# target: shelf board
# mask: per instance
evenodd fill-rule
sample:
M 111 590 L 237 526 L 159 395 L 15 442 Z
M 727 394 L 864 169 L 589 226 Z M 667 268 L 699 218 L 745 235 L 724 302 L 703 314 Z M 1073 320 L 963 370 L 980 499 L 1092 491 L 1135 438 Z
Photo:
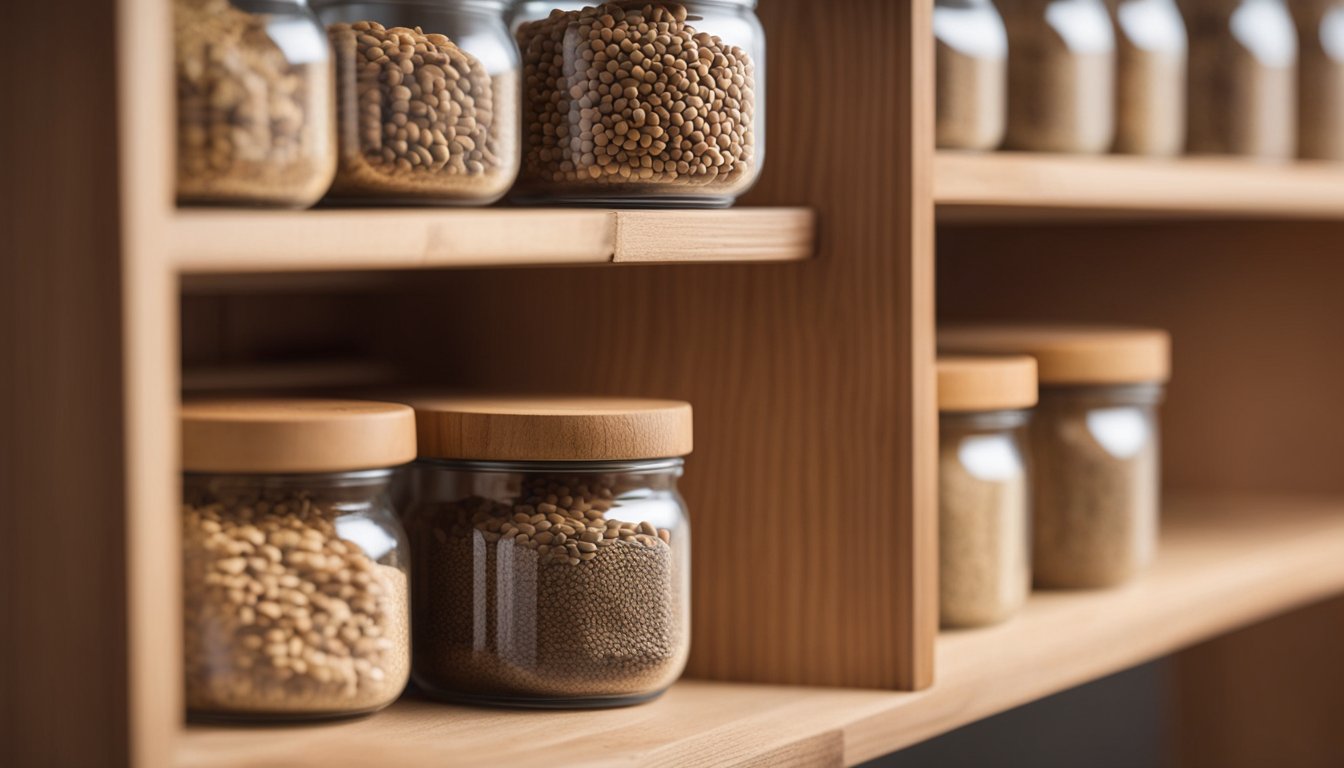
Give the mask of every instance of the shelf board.
M 172 250 L 178 270 L 185 275 L 331 271 L 391 270 L 458 267 L 566 265 L 616 263 L 778 262 L 804 260 L 814 252 L 814 212 L 800 208 L 741 208 L 722 210 L 617 211 L 592 209 L 419 209 L 326 209 L 310 211 L 182 210 L 175 215 L 171 227 Z
M 940 151 L 935 160 L 934 195 L 940 221 L 990 221 L 1071 218 L 1206 218 L 1215 217 L 1321 219 L 1344 218 L 1344 165 L 1316 162 L 1271 163 L 1247 159 L 1202 157 L 1169 159 L 1122 156 L 1075 156 L 1007 152 L 971 153 Z
M 463 708 L 407 698 L 371 718 L 329 725 L 271 728 L 189 727 L 179 746 L 177 764 L 184 767 L 367 764 L 431 767 L 447 764 L 691 766 L 861 763 L 988 716 L 1151 659 L 1239 627 L 1344 591 L 1344 499 L 1192 497 L 1168 501 L 1159 563 L 1135 584 L 1111 591 L 1036 593 L 1020 617 L 992 629 L 943 633 L 937 647 L 938 683 L 917 693 L 781 687 L 684 681 L 655 703 L 622 710 L 539 712 Z

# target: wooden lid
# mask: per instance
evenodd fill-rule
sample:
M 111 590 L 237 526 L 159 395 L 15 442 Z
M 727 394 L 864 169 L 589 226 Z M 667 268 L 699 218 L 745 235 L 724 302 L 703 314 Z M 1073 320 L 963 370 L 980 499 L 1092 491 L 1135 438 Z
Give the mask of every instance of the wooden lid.
M 238 473 L 326 473 L 386 468 L 408 463 L 416 458 L 415 412 L 406 405 L 366 401 L 289 399 L 285 400 L 206 400 L 184 403 L 181 412 L 183 470 L 194 472 Z
M 938 398 L 939 410 L 945 412 L 976 412 L 1030 408 L 1038 402 L 1037 368 L 1035 359 L 1024 355 L 1011 356 L 940 356 L 937 361 Z
M 412 398 L 407 401 L 415 408 L 421 457 L 454 460 L 511 461 L 612 461 L 680 457 L 692 452 L 692 407 L 686 402 L 661 400 L 561 397 L 488 397 L 456 396 Z
M 1025 354 L 1036 358 L 1040 384 L 1112 384 L 1165 382 L 1170 376 L 1170 337 L 1167 332 L 1155 329 L 1115 327 L 987 326 L 968 326 L 940 329 L 938 335 L 939 351 L 946 353 L 978 353 Z

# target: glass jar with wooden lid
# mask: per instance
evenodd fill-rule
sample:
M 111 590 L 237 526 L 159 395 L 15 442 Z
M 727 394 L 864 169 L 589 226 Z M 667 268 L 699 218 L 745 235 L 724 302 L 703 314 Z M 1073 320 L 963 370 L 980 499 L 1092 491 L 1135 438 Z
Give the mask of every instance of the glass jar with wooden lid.
M 1027 354 L 1037 359 L 1041 396 L 1029 429 L 1034 495 L 1033 577 L 1036 586 L 1050 588 L 1097 588 L 1122 584 L 1137 575 L 1152 561 L 1157 548 L 1160 482 L 1158 405 L 1162 402 L 1170 370 L 1170 338 L 1165 331 L 1141 328 L 1002 326 L 940 329 L 939 346 L 943 351 Z
M 689 532 L 685 505 L 677 489 L 684 458 L 692 449 L 691 407 L 683 402 L 594 398 L 520 398 L 450 397 L 412 399 L 421 437 L 417 497 L 406 519 L 414 556 L 414 679 L 420 688 L 438 697 L 497 705 L 562 708 L 622 706 L 655 698 L 680 676 L 689 648 Z
M 940 418 L 939 489 L 940 620 L 943 627 L 959 628 L 983 626 L 1001 622 L 1016 612 L 1025 602 L 1031 587 L 1030 547 L 1031 527 L 1029 477 L 1024 445 L 1024 431 L 1031 407 L 1037 403 L 1036 362 L 1027 356 L 944 356 L 936 361 Z
M 936 141 L 939 148 L 978 150 L 993 150 L 1002 142 L 1006 123 L 1007 103 L 1007 36 L 1002 19 L 990 0 L 936 0 L 933 13 L 933 26 L 936 50 Z
M 1108 0 L 1117 39 L 1116 125 L 1115 152 L 1151 156 L 1175 156 L 1184 152 L 1186 137 L 1186 92 L 1188 45 L 1186 28 L 1175 0 Z
M 368 713 L 392 703 L 405 687 L 411 665 L 406 537 L 386 492 L 395 468 L 415 459 L 414 411 L 404 405 L 358 401 L 304 400 L 215 400 L 182 405 L 184 654 L 186 704 L 194 718 L 275 720 L 318 719 Z
M 1344 160 L 1344 0 L 1298 0 L 1291 6 L 1297 27 L 1299 42 L 1298 115 L 1298 155 L 1303 158 L 1336 161 Z

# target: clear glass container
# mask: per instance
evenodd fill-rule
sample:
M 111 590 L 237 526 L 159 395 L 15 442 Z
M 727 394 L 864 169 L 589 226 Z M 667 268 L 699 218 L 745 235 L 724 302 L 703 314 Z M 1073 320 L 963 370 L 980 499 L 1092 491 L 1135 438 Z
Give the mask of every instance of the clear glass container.
M 362 0 L 314 0 L 321 20 L 326 24 L 335 52 L 340 155 L 339 171 L 329 197 L 349 201 L 382 202 L 394 201 L 469 205 L 486 205 L 502 197 L 516 178 L 519 160 L 519 58 L 505 19 L 507 4 L 502 0 Z
M 1114 150 L 1121 153 L 1154 156 L 1175 156 L 1184 152 L 1186 137 L 1186 87 L 1188 50 L 1186 29 L 1180 12 L 1174 0 L 1109 0 L 1117 40 L 1116 133 Z
M 1009 35 L 1009 101 L 1006 146 L 1011 149 L 1045 152 L 1080 153 L 1100 153 L 1110 150 L 1115 132 L 1115 37 L 1108 12 L 1102 0 L 1000 0 L 999 5 Z
M 990 0 L 936 0 L 933 15 L 933 25 L 936 47 L 937 91 L 936 135 L 938 148 L 988 150 L 996 148 L 1003 141 L 1007 110 L 1007 36 L 1002 19 Z
M 627 705 L 656 697 L 680 677 L 689 649 L 689 532 L 685 506 L 676 486 L 684 465 L 681 459 L 623 462 L 571 463 L 456 462 L 421 459 L 417 464 L 420 492 L 406 519 L 414 556 L 414 679 L 419 687 L 439 697 L 498 705 L 583 708 Z
M 1292 19 L 1282 0 L 1181 0 L 1190 36 L 1188 113 L 1189 123 L 1188 148 L 1193 153 L 1242 155 L 1268 159 L 1287 159 L 1295 156 L 1297 132 L 1297 36 Z
M 1298 115 L 1298 154 L 1303 158 L 1337 161 L 1344 160 L 1344 0 L 1298 0 L 1292 7 L 1297 25 L 1299 42 Z
M 216 719 L 315 719 L 368 713 L 389 705 L 404 689 L 411 665 L 406 537 L 387 494 L 393 469 L 354 472 L 285 475 L 189 473 L 184 476 L 183 541 L 185 693 L 188 708 L 193 717 Z
M 303 0 L 174 0 L 177 113 L 176 193 L 179 204 L 217 204 L 307 207 L 318 200 L 332 182 L 336 161 L 331 52 L 320 24 Z
M 1031 498 L 1028 466 L 1024 456 L 1025 427 L 1030 413 L 1021 409 L 970 413 L 943 412 L 940 417 L 940 525 L 940 617 L 943 627 L 960 628 L 990 625 L 1006 620 L 1024 604 L 1031 589 Z
M 688 0 L 684 2 L 624 2 L 586 6 L 581 3 L 523 2 L 515 11 L 513 23 L 523 58 L 523 164 L 515 197 L 525 201 L 628 206 L 724 207 L 748 190 L 758 178 L 765 147 L 765 37 L 754 11 L 756 0 Z
M 1036 586 L 1051 588 L 1097 588 L 1125 583 L 1148 565 L 1155 555 L 1158 535 L 1160 476 L 1158 407 L 1166 391 L 1161 383 L 1106 386 L 1041 386 L 1040 401 L 1029 430 L 1034 471 L 1034 518 L 1033 569 Z

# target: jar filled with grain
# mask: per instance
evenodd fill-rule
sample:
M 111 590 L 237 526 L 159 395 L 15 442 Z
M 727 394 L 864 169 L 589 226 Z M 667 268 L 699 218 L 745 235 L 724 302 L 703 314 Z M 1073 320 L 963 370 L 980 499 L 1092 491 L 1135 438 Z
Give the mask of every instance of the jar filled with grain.
M 334 136 L 331 54 L 321 25 L 303 0 L 174 0 L 175 76 L 177 100 L 176 193 L 179 204 L 256 205 L 302 208 L 316 202 L 329 187 L 337 164 Z
M 1035 359 L 1024 356 L 939 356 L 937 368 L 940 427 L 939 457 L 940 621 L 945 628 L 966 628 L 998 624 L 1013 615 L 1025 602 L 1031 587 L 1030 547 L 1031 527 L 1029 476 L 1024 447 L 1028 410 L 1038 401 Z
M 185 697 L 190 716 L 202 719 L 295 720 L 339 717 L 372 712 L 392 703 L 404 689 L 410 670 L 408 555 L 404 532 L 387 496 L 394 468 L 415 458 L 414 412 L 404 405 L 348 401 L 270 401 L 200 401 L 182 406 L 184 645 Z
M 1188 112 L 1189 120 L 1188 148 L 1191 153 L 1241 155 L 1265 159 L 1291 159 L 1296 153 L 1297 129 L 1297 36 L 1291 16 L 1282 0 L 1180 0 L 1190 35 Z
M 319 16 L 326 25 L 335 52 L 340 165 L 329 197 L 346 201 L 484 205 L 500 199 L 516 178 L 519 160 L 518 54 L 505 20 L 506 0 L 313 0 Z
M 457 397 L 414 401 L 420 434 L 419 491 L 406 520 L 416 564 L 413 585 L 414 680 L 422 690 L 443 698 L 496 705 L 562 708 L 623 706 L 655 698 L 678 678 L 686 662 L 689 644 L 689 533 L 685 507 L 676 485 L 691 444 L 691 406 L 681 402 L 597 399 L 494 399 Z
M 1337 161 L 1344 161 L 1344 0 L 1299 0 L 1292 5 L 1299 41 L 1298 118 L 1298 155 L 1304 158 Z
M 1034 500 L 1033 571 L 1035 585 L 1046 588 L 1098 588 L 1118 585 L 1132 579 L 1152 561 L 1157 548 L 1160 482 L 1158 405 L 1162 402 L 1170 368 L 1170 337 L 1162 330 L 1119 328 L 982 327 L 940 330 L 939 349 L 966 352 L 1028 354 L 1037 360 L 1041 396 L 1029 428 Z
M 1116 131 L 1114 150 L 1120 153 L 1153 156 L 1174 156 L 1184 152 L 1186 137 L 1187 32 L 1179 10 L 1173 0 L 1108 0 L 1117 38 Z
M 1001 18 L 990 0 L 937 0 L 934 7 L 933 24 L 936 47 L 936 135 L 938 148 L 988 150 L 996 148 L 1003 140 L 1007 109 L 1007 35 Z
M 523 162 L 516 197 L 529 201 L 626 206 L 724 207 L 748 190 L 759 176 L 765 145 L 765 38 L 754 10 L 756 0 L 688 0 L 684 2 L 639 2 L 583 3 L 523 2 L 515 10 L 513 23 L 523 60 Z
M 1115 133 L 1115 36 L 1108 12 L 1102 0 L 998 0 L 1008 33 L 1009 106 L 1006 145 L 1009 149 L 1044 152 L 1079 153 L 1101 153 L 1110 150 Z

